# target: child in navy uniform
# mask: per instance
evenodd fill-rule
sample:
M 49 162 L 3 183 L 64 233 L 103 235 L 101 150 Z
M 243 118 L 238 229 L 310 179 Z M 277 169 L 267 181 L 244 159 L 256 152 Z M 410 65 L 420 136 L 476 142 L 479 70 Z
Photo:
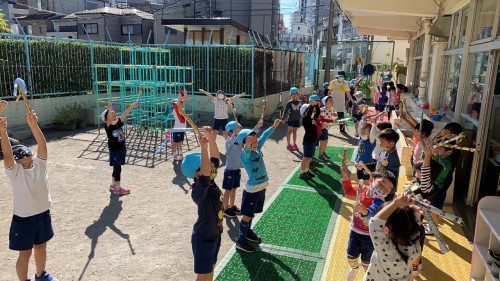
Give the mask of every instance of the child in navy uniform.
M 314 175 L 309 170 L 310 164 L 314 155 L 315 149 L 316 144 L 318 140 L 318 128 L 316 124 L 316 120 L 320 114 L 319 97 L 316 95 L 312 95 L 309 99 L 309 104 L 305 104 L 301 107 L 300 111 L 303 117 L 303 124 L 305 131 L 303 139 L 303 148 L 304 152 L 302 161 L 301 162 L 301 172 L 298 178 L 305 180 L 310 180 Z
M 283 112 L 282 118 L 283 122 L 285 118 L 288 118 L 287 143 L 287 150 L 298 150 L 296 143 L 297 135 L 297 131 L 300 126 L 300 122 L 301 116 L 299 110 L 302 104 L 299 98 L 299 90 L 295 87 L 291 87 L 290 92 L 291 100 L 288 101 Z M 290 136 L 294 137 L 293 138 L 293 146 L 290 141 Z
M 359 269 L 359 264 L 358 260 L 361 256 L 361 264 L 365 270 L 367 270 L 373 250 L 373 245 L 369 235 L 368 221 L 373 217 L 377 209 L 384 203 L 384 199 L 396 184 L 396 180 L 393 174 L 387 171 L 378 171 L 373 173 L 374 180 L 370 185 L 360 186 L 354 189 L 351 183 L 350 176 L 347 166 L 342 166 L 342 184 L 345 196 L 355 197 L 357 193 L 357 189 L 362 188 L 361 194 L 359 202 L 354 205 L 353 214 L 351 220 L 351 230 L 347 250 L 347 258 L 350 268 L 347 277 L 348 281 L 354 280 Z
M 198 207 L 198 217 L 193 229 L 192 237 L 191 241 L 194 258 L 194 271 L 197 275 L 196 280 L 213 280 L 213 270 L 217 260 L 217 256 L 220 249 L 223 217 L 223 204 L 221 200 L 222 192 L 214 181 L 217 174 L 217 169 L 220 164 L 220 154 L 215 139 L 218 133 L 210 127 L 204 127 L 204 132 L 199 134 L 198 138 L 201 148 L 201 153 L 193 153 L 186 156 L 181 163 L 181 171 L 185 176 L 194 180 L 191 197 Z M 209 148 L 210 150 L 210 159 L 209 156 Z
M 224 215 L 230 218 L 235 217 L 241 210 L 235 206 L 235 199 L 236 189 L 240 187 L 241 169 L 243 166 L 241 159 L 241 154 L 243 149 L 243 145 L 237 142 L 237 136 L 241 129 L 241 125 L 234 121 L 230 121 L 225 128 L 229 136 L 226 142 L 226 164 L 224 172 L 224 177 L 222 187 L 224 190 L 223 200 L 224 206 Z M 258 133 L 263 125 L 263 120 L 261 119 L 253 129 L 254 133 Z
M 362 162 L 366 164 L 373 163 L 372 152 L 375 146 L 375 141 L 376 141 L 375 137 L 370 135 L 372 124 L 366 122 L 366 117 L 364 117 L 360 123 L 358 127 L 359 140 L 357 153 L 355 159 L 355 163 L 359 163 Z M 357 174 L 358 180 L 368 180 L 370 176 L 362 168 L 361 170 L 357 170 Z
M 116 112 L 113 111 L 112 104 L 108 104 L 107 109 L 100 115 L 105 124 L 104 128 L 108 138 L 109 158 L 110 164 L 113 168 L 112 179 L 109 190 L 118 195 L 130 193 L 130 189 L 125 188 L 121 186 L 121 166 L 125 164 L 126 151 L 125 138 L 122 129 L 126 118 L 133 108 L 134 108 L 138 105 L 137 101 L 129 105 L 129 106 L 121 116 L 117 118 Z
M 45 138 L 37 123 L 39 119 L 34 111 L 27 113 L 27 122 L 38 145 L 36 157 L 31 150 L 22 144 L 11 147 L 7 133 L 7 118 L 0 117 L 0 131 L 1 145 L 4 156 L 5 171 L 13 187 L 13 215 L 9 237 L 9 249 L 19 252 L 16 268 L 18 279 L 22 281 L 28 280 L 28 269 L 30 258 L 33 251 L 36 267 L 35 281 L 56 281 L 45 269 L 47 252 L 46 251 L 47 243 L 54 235 L 52 226 L 50 209 L 51 205 L 51 199 L 47 171 L 47 158 L 48 154 Z
M 267 173 L 261 149 L 266 141 L 274 131 L 281 123 L 281 119 L 276 119 L 272 127 L 263 132 L 261 136 L 257 139 L 256 133 L 248 129 L 244 129 L 239 132 L 237 139 L 238 142 L 244 145 L 243 151 L 241 157 L 242 162 L 248 175 L 248 180 L 245 185 L 243 193 L 241 211 L 242 218 L 240 222 L 239 233 L 239 237 L 236 243 L 236 248 L 243 251 L 251 253 L 255 252 L 255 248 L 247 242 L 261 243 L 261 238 L 251 230 L 252 219 L 256 213 L 262 213 L 264 204 L 266 187 L 269 183 L 269 179 Z

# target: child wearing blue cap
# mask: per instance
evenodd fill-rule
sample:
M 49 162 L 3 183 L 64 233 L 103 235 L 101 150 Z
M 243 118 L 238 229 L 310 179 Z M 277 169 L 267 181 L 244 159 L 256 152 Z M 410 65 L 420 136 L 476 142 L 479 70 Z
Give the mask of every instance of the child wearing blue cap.
M 220 154 L 215 139 L 218 133 L 210 127 L 204 127 L 204 132 L 200 133 L 198 137 L 201 149 L 201 153 L 193 153 L 186 156 L 181 163 L 181 171 L 185 176 L 194 180 L 191 197 L 197 206 L 198 218 L 194 225 L 192 235 L 191 241 L 194 258 L 194 271 L 197 275 L 196 280 L 213 280 L 213 270 L 216 263 L 221 241 L 221 234 L 223 231 L 223 204 L 221 200 L 222 192 L 214 181 L 217 174 L 217 169 L 220 164 Z
M 305 132 L 303 139 L 303 158 L 301 162 L 301 172 L 298 178 L 305 180 L 310 180 L 314 175 L 309 171 L 309 167 L 313 157 L 315 150 L 316 144 L 318 140 L 318 128 L 316 124 L 316 121 L 320 115 L 320 98 L 316 95 L 312 95 L 309 99 L 309 103 L 302 106 L 300 110 L 301 114 L 303 117 L 303 125 Z
M 215 96 L 206 91 L 200 88 L 199 91 L 206 95 L 213 102 L 215 107 L 214 118 L 213 126 L 212 127 L 214 131 L 218 132 L 219 130 L 223 130 L 224 139 L 227 139 L 228 136 L 225 130 L 225 126 L 229 121 L 228 108 L 228 104 L 232 103 L 234 99 L 240 98 L 245 96 L 247 94 L 244 92 L 227 99 L 225 94 L 223 90 L 218 90 Z
M 242 218 L 240 222 L 239 233 L 239 237 L 236 243 L 236 248 L 243 251 L 251 253 L 255 252 L 255 248 L 247 242 L 261 243 L 261 238 L 251 230 L 252 219 L 256 213 L 262 213 L 264 204 L 266 187 L 269 183 L 269 180 L 261 149 L 266 141 L 274 131 L 281 123 L 281 119 L 276 119 L 272 127 L 263 132 L 261 136 L 257 139 L 256 133 L 248 129 L 244 129 L 239 132 L 237 138 L 238 143 L 244 145 L 243 151 L 241 157 L 242 162 L 248 175 L 248 179 L 245 185 L 243 192 L 241 211 Z
M 226 131 L 230 137 L 226 141 L 226 162 L 222 187 L 224 190 L 223 200 L 224 208 L 224 215 L 230 218 L 235 217 L 240 211 L 235 204 L 236 189 L 240 187 L 241 169 L 243 166 L 241 159 L 242 149 L 243 151 L 243 145 L 237 142 L 237 136 L 241 129 L 241 125 L 234 121 L 230 121 L 226 126 Z M 258 133 L 263 125 L 263 121 L 261 118 L 252 131 Z
M 38 119 L 35 111 L 27 112 L 27 122 L 37 143 L 37 153 L 35 157 L 30 149 L 22 145 L 11 146 L 7 134 L 7 118 L 0 116 L 0 131 L 1 145 L 4 155 L 5 171 L 13 188 L 13 215 L 9 237 L 9 249 L 20 252 L 16 264 L 16 271 L 19 280 L 28 280 L 28 269 L 30 259 L 33 251 L 36 267 L 35 281 L 47 280 L 52 281 L 56 280 L 46 271 L 45 267 L 47 254 L 46 249 L 48 241 L 52 239 L 54 234 L 52 226 L 50 209 L 51 205 L 51 198 L 46 165 L 48 152 L 45 138 L 37 123 Z
M 281 118 L 283 122 L 288 117 L 288 123 L 287 121 L 288 127 L 287 134 L 286 139 L 287 137 L 287 149 L 291 151 L 294 150 L 298 150 L 296 143 L 297 135 L 297 131 L 300 126 L 300 120 L 301 116 L 299 110 L 302 104 L 302 103 L 299 99 L 299 92 L 296 87 L 292 87 L 290 90 L 291 101 L 290 99 L 287 103 Z M 293 145 L 291 144 L 290 139 L 291 134 L 293 138 Z

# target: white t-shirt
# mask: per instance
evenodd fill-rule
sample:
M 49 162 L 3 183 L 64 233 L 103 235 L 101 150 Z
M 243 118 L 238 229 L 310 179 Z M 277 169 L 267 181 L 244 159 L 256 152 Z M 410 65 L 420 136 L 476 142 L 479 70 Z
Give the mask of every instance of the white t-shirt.
M 6 168 L 6 173 L 11 182 L 13 190 L 13 214 L 21 217 L 27 217 L 39 214 L 50 209 L 51 203 L 50 190 L 48 182 L 48 176 L 46 168 L 46 160 L 38 156 L 34 156 L 33 165 L 30 169 L 23 169 L 22 165 L 15 162 L 11 168 Z
M 187 127 L 186 122 L 185 118 L 184 120 L 184 123 L 181 123 L 180 119 L 176 112 L 175 113 L 175 108 L 173 113 L 174 119 L 174 127 L 172 128 L 185 128 Z
M 350 91 L 349 84 L 345 81 L 340 82 L 336 79 L 330 82 L 329 86 L 329 90 L 332 90 L 331 95 L 334 102 L 334 106 L 340 110 L 340 112 L 343 112 L 345 107 L 345 100 L 346 96 L 345 92 Z
M 228 106 L 225 100 L 226 99 L 221 100 L 217 98 L 214 98 L 213 101 L 215 105 L 215 119 L 227 119 L 229 118 L 228 113 Z

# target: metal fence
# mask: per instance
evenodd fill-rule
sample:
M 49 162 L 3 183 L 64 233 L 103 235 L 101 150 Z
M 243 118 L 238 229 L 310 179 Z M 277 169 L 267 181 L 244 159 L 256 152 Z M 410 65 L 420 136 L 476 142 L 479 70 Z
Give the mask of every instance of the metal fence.
M 128 44 L 19 35 L 15 34 L 0 34 L 0 98 L 12 98 L 13 88 L 13 81 L 18 77 L 25 79 L 29 92 L 29 97 L 34 98 L 55 95 L 66 95 L 87 93 L 93 91 L 93 64 L 126 64 L 130 62 L 120 60 L 120 47 L 129 46 Z M 228 95 L 238 94 L 245 91 L 253 97 L 260 97 L 286 90 L 293 86 L 298 86 L 306 84 L 305 75 L 313 70 L 306 70 L 306 54 L 302 52 L 248 45 L 175 45 L 171 44 L 157 45 L 148 44 L 143 47 L 168 48 L 172 53 L 172 61 L 170 65 L 187 66 L 194 66 L 195 76 L 195 91 L 201 88 L 212 93 L 222 88 Z

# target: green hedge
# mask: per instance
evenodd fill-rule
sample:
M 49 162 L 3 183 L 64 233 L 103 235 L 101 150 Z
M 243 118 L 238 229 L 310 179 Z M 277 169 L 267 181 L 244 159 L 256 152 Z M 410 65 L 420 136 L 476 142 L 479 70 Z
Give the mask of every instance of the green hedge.
M 255 96 L 261 96 L 264 88 L 263 80 L 264 76 L 264 53 L 266 53 L 266 76 L 268 88 L 267 94 L 271 94 L 269 86 L 277 81 L 272 81 L 273 63 L 274 52 L 257 48 L 230 46 L 186 46 L 169 46 L 171 66 L 192 66 L 194 70 L 195 92 L 200 88 L 213 92 L 222 88 L 226 93 L 235 94 L 245 91 L 251 94 L 253 70 L 255 76 L 254 85 Z M 32 83 L 32 87 L 28 90 L 36 96 L 41 95 L 59 93 L 79 93 L 92 91 L 91 47 L 89 43 L 80 41 L 47 40 L 30 38 L 28 41 Z M 28 70 L 24 39 L 12 39 L 4 35 L 0 40 L 0 96 L 12 96 L 13 82 L 17 77 L 22 77 L 28 85 Z M 94 64 L 118 64 L 122 61 L 120 57 L 120 46 L 94 43 L 92 46 L 94 55 Z M 100 72 L 98 80 L 107 80 L 106 73 Z M 113 79 L 119 79 L 117 70 L 113 75 Z M 164 58 L 163 64 L 168 65 L 170 59 Z M 122 63 L 130 63 L 128 56 Z M 252 51 L 256 55 L 252 59 Z M 138 58 L 138 63 L 143 60 Z

